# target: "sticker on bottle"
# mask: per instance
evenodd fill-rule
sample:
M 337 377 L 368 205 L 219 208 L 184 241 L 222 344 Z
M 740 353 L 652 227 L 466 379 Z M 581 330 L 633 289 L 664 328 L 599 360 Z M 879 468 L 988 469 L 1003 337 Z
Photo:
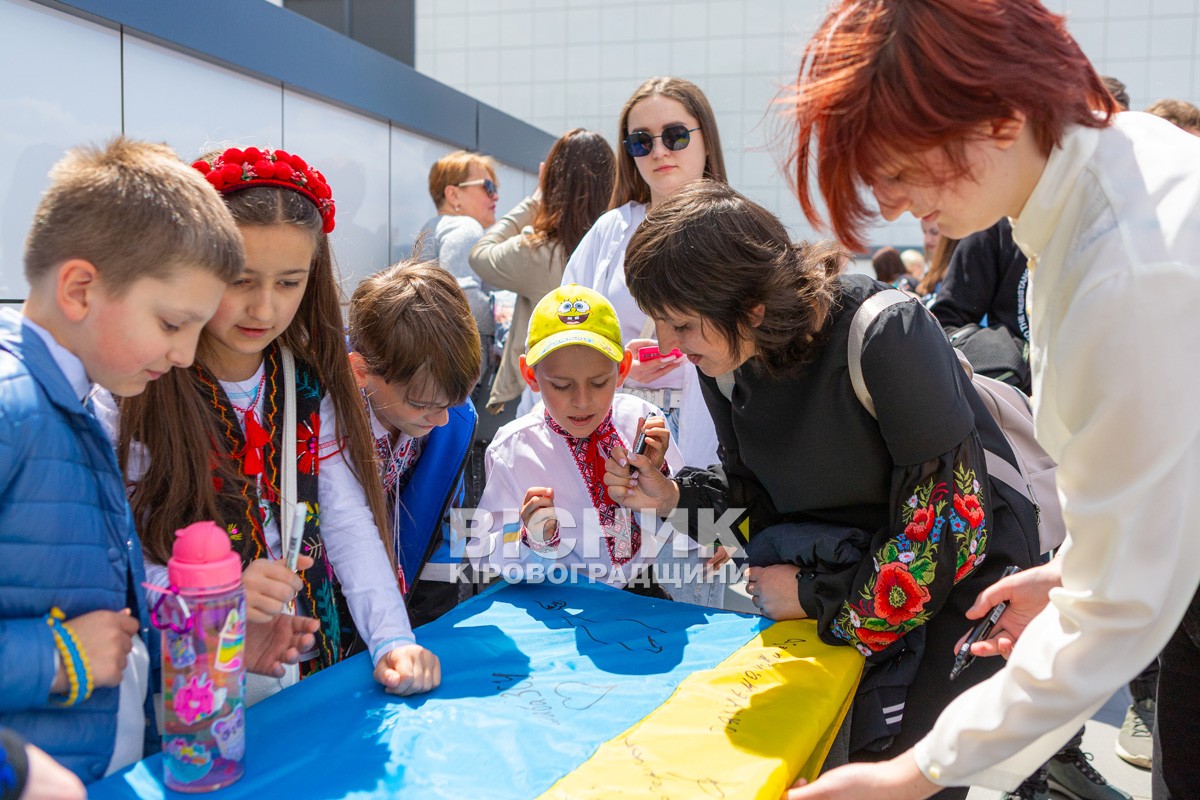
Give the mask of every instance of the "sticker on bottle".
M 197 782 L 207 776 L 213 766 L 213 758 L 212 751 L 202 743 L 192 741 L 183 737 L 175 737 L 166 744 L 166 768 L 179 783 L 186 784 Z
M 211 729 L 213 736 L 216 741 L 222 758 L 232 761 L 239 761 L 244 757 L 245 741 L 244 712 L 242 706 L 238 704 L 228 716 L 218 718 L 213 724 Z
M 191 631 L 180 633 L 167 628 L 166 633 L 168 655 L 171 666 L 177 669 L 184 669 L 193 665 L 196 660 L 196 654 L 193 642 Z
M 214 669 L 224 672 L 236 672 L 242 668 L 245 630 L 245 623 L 239 610 L 235 608 L 229 611 L 219 637 L 217 655 L 213 665 Z
M 220 710 L 228 693 L 224 687 L 215 689 L 206 672 L 199 675 L 192 674 L 185 682 L 182 676 L 176 679 L 172 699 L 172 708 L 177 718 L 187 726 L 212 716 Z

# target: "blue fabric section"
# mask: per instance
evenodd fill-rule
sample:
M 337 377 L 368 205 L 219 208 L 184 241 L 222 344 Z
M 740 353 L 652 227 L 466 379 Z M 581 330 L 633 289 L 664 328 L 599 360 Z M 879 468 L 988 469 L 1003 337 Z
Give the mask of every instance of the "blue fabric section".
M 441 658 L 443 684 L 431 694 L 412 698 L 390 698 L 372 681 L 368 662 L 362 654 L 324 671 L 247 710 L 246 776 L 220 793 L 226 800 L 277 796 L 281 786 L 303 786 L 304 796 L 326 798 L 532 798 L 665 701 L 688 674 L 715 666 L 771 623 L 761 618 L 645 598 L 600 585 L 500 585 L 472 598 L 422 629 L 421 642 Z M 88 788 L 90 798 L 163 797 L 161 757 L 156 756 Z M 321 718 L 308 729 L 296 727 L 315 713 Z
M 98 421 L 87 412 L 40 337 L 24 325 L 16 310 L 0 310 L 0 677 L 0 725 L 11 728 L 70 768 L 86 782 L 100 778 L 108 765 L 115 739 L 118 690 L 97 688 L 90 699 L 68 710 L 49 705 L 49 689 L 54 675 L 52 642 L 44 620 L 52 606 L 60 607 L 68 619 L 93 611 L 131 608 L 139 618 L 153 664 L 157 665 L 158 637 L 149 636 L 149 622 L 140 587 L 144 574 L 140 542 L 136 536 L 115 454 Z
M 449 423 L 431 431 L 417 462 L 415 471 L 401 497 L 400 509 L 401 543 L 397 559 L 410 585 L 415 581 L 423 558 L 434 534 L 444 539 L 433 560 L 454 563 L 461 560 L 461 547 L 457 558 L 452 558 L 449 533 L 444 529 L 442 512 L 447 500 L 462 496 L 462 467 L 467 457 L 475 429 L 477 416 L 473 404 L 469 400 L 449 410 Z

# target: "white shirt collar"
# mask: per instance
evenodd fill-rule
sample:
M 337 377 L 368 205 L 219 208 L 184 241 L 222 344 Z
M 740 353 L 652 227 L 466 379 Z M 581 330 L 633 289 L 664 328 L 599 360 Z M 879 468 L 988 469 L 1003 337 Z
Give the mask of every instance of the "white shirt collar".
M 1065 131 L 1061 143 L 1051 150 L 1044 170 L 1019 217 L 1011 220 L 1013 239 L 1031 261 L 1035 261 L 1059 226 L 1060 218 L 1069 196 L 1076 188 L 1078 176 L 1086 167 L 1098 145 L 1101 129 L 1073 125 Z
M 75 395 L 80 398 L 81 403 L 85 403 L 94 388 L 92 381 L 88 378 L 84 364 L 77 356 L 58 343 L 51 333 L 26 316 L 22 316 L 22 323 L 39 336 L 43 341 L 53 359 L 70 384 Z

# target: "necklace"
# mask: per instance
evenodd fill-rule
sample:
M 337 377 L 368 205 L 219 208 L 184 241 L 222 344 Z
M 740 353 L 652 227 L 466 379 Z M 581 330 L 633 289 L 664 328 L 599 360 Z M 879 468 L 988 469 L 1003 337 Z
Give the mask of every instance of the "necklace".
M 245 417 L 253 411 L 257 405 L 260 394 L 265 385 L 266 375 L 266 371 L 263 369 L 263 373 L 258 382 L 252 390 L 246 391 L 242 388 L 240 384 L 234 384 L 238 386 L 238 392 L 227 392 L 231 405 L 241 416 Z M 239 399 L 246 398 L 246 403 L 245 407 L 241 406 L 234 402 L 235 396 Z
M 231 394 L 229 401 L 234 410 L 240 414 L 243 421 L 245 445 L 241 452 L 243 473 L 249 476 L 261 476 L 264 469 L 263 447 L 270 441 L 270 435 L 259 422 L 255 410 L 265 384 L 266 374 L 265 368 L 262 377 L 252 392 L 239 392 L 250 399 L 245 407 L 235 404 Z

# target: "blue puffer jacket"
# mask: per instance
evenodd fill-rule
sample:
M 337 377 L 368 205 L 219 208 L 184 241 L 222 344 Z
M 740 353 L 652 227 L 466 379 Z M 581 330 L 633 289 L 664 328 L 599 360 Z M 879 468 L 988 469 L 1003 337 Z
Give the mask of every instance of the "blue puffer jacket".
M 451 509 L 461 505 L 464 497 L 463 472 L 477 424 L 477 414 L 472 403 L 468 400 L 450 409 L 448 423 L 431 431 L 424 445 L 412 476 L 400 499 L 400 516 L 394 523 L 399 526 L 401 547 L 396 560 L 413 589 L 420 580 L 420 572 L 428 562 L 457 564 L 463 561 L 464 546 L 448 515 Z
M 142 599 L 143 560 L 114 452 L 100 425 L 85 409 L 38 334 L 21 324 L 21 316 L 12 309 L 0 310 L 0 725 L 13 729 L 90 783 L 103 775 L 115 743 L 119 689 L 96 689 L 89 700 L 68 710 L 49 703 L 50 687 L 55 674 L 53 637 L 44 619 L 53 605 L 60 607 L 68 619 L 93 611 L 129 608 L 139 616 L 154 666 L 157 652 Z

